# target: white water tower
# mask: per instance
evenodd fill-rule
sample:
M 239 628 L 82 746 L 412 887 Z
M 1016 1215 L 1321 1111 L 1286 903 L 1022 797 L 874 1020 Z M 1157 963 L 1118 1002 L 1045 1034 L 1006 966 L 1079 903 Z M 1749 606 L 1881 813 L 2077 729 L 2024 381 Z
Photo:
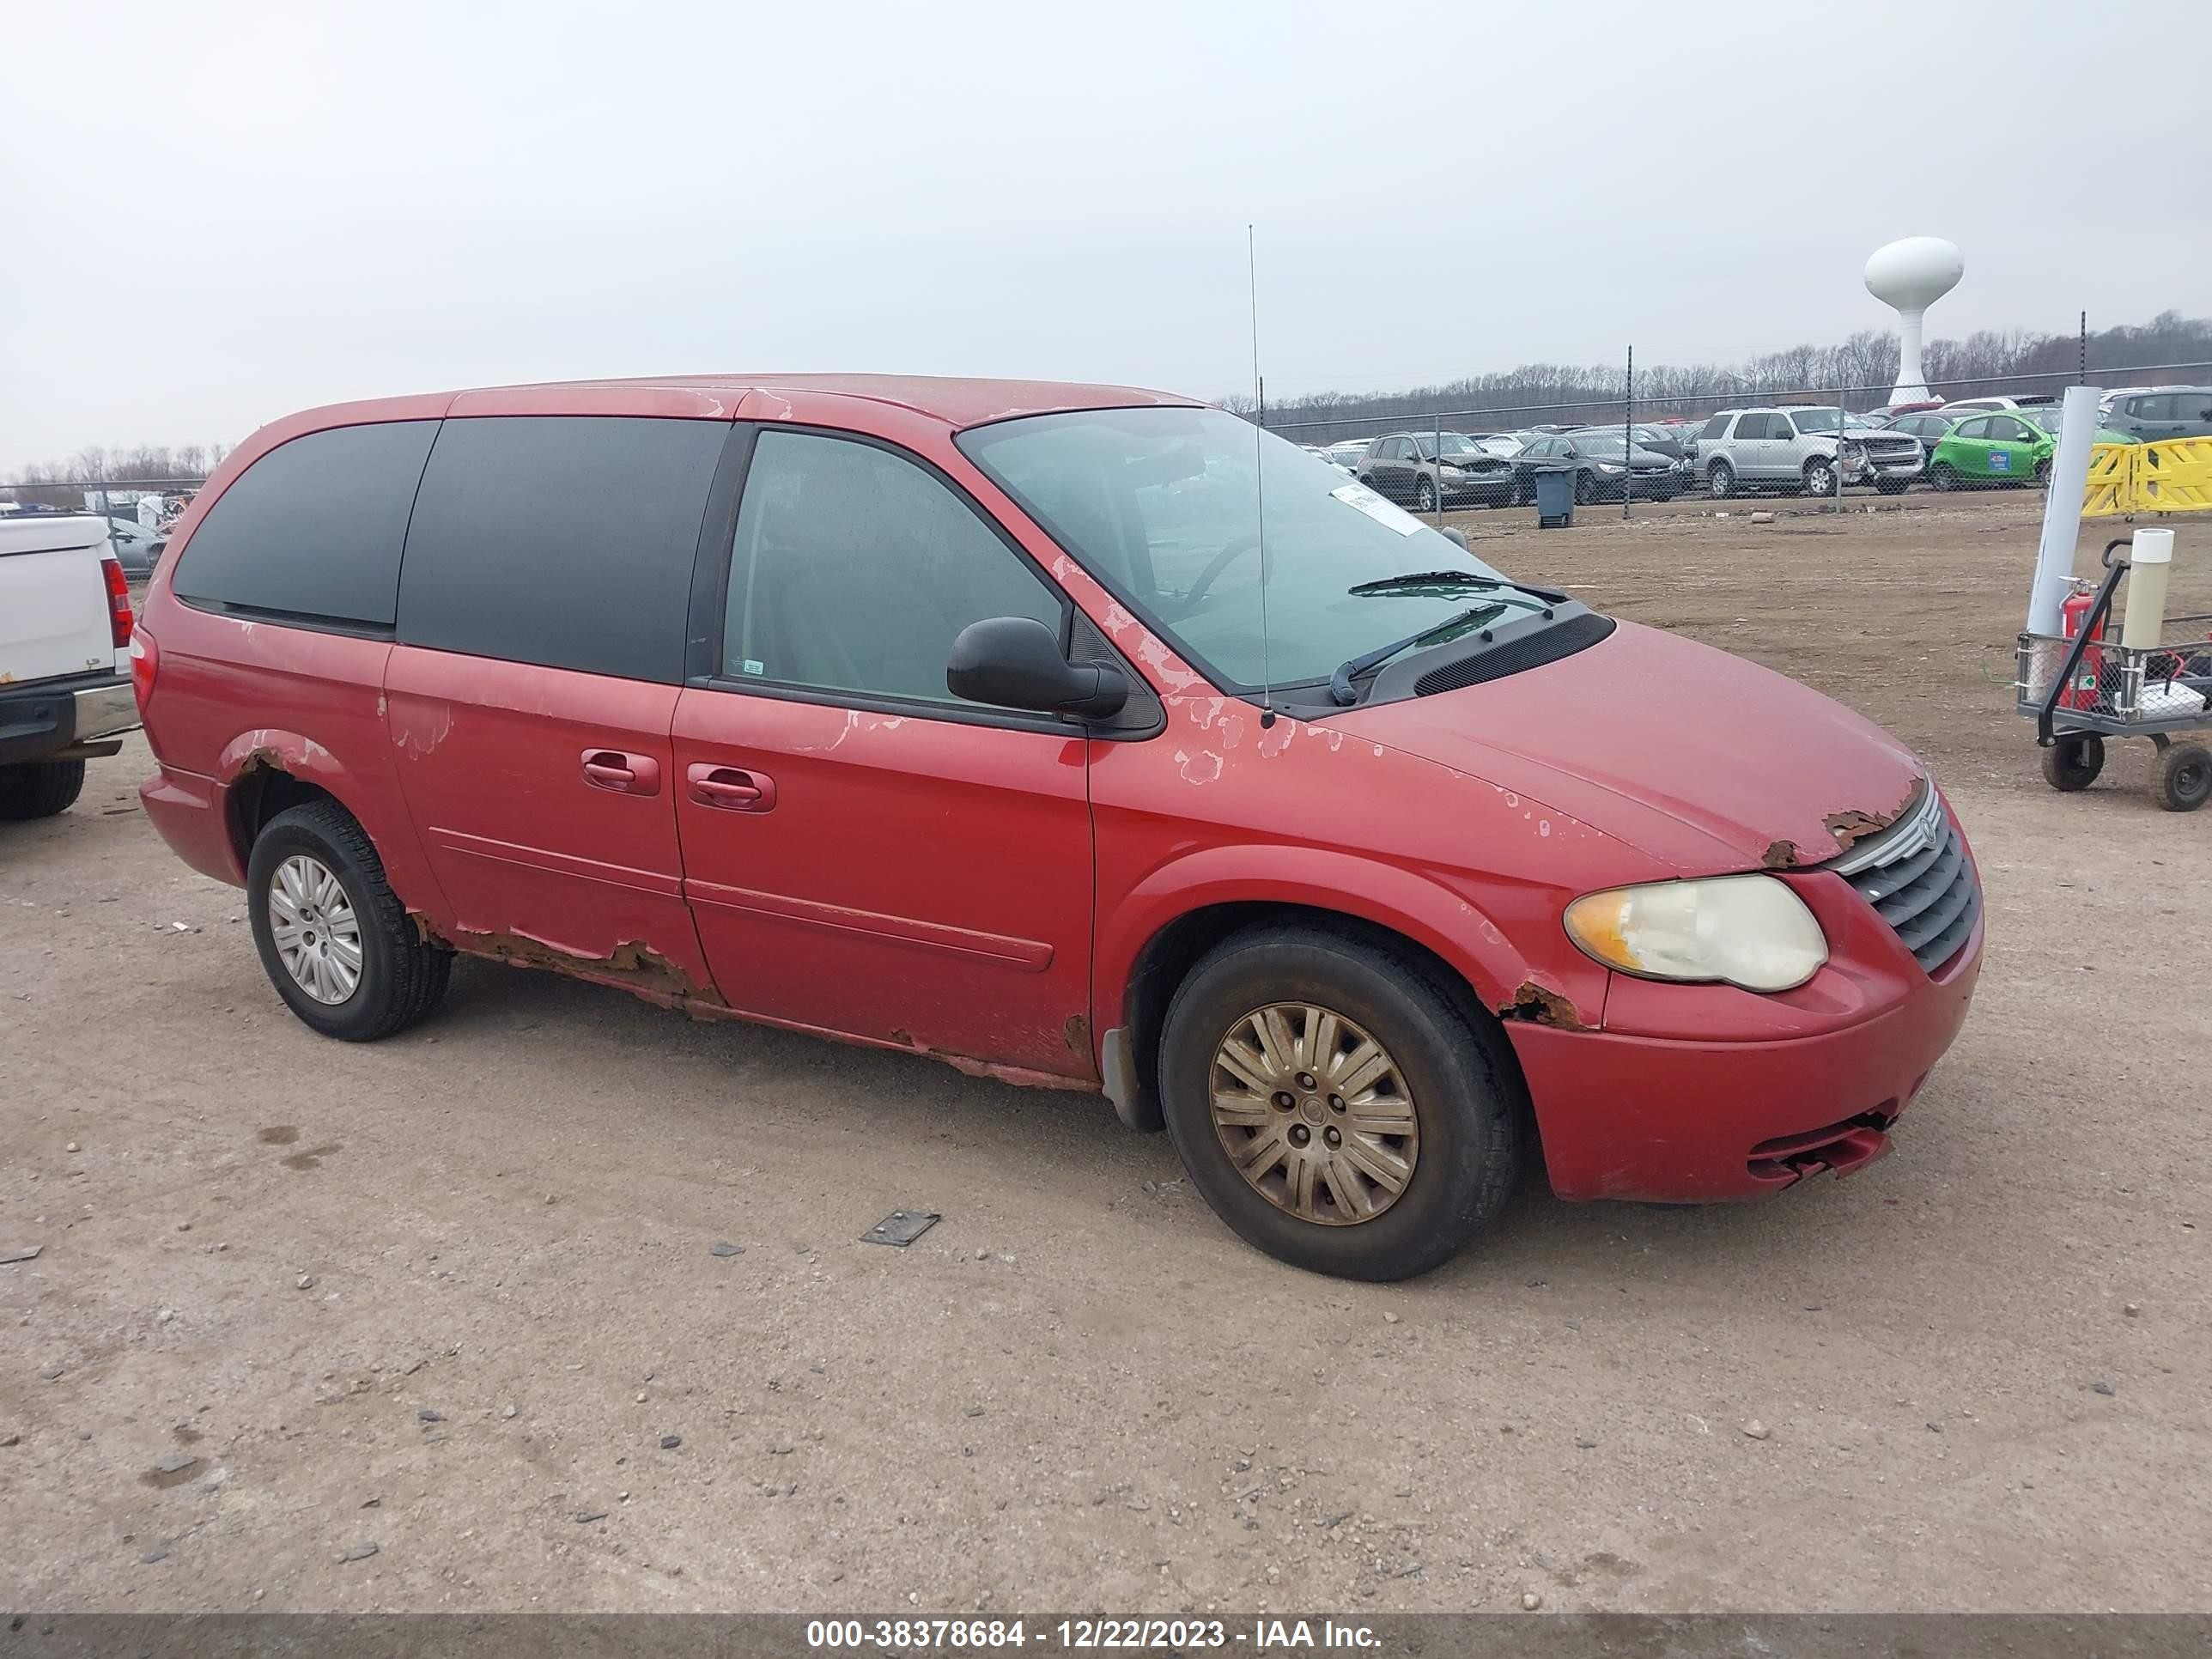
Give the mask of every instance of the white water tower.
M 1903 239 L 1880 248 L 1869 258 L 1863 276 L 1869 293 L 1899 313 L 1900 352 L 1899 378 L 1891 397 L 1893 404 L 1929 399 L 1923 366 L 1923 320 L 1928 308 L 1959 283 L 1963 273 L 1963 256 L 1957 246 L 1943 239 L 1923 236 Z

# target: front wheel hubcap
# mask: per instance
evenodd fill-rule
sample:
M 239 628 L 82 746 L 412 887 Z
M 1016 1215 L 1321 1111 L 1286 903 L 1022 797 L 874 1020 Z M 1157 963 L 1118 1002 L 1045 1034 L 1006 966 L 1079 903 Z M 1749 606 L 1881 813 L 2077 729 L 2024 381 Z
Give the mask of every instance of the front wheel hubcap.
M 1217 1048 L 1212 1080 L 1212 1118 L 1222 1146 L 1242 1177 L 1273 1206 L 1301 1219 L 1327 1225 L 1350 1225 L 1378 1217 L 1404 1195 L 1419 1157 L 1419 1124 L 1415 1106 L 1393 1057 L 1371 1035 L 1342 1015 L 1317 1005 L 1277 1003 L 1255 1010 L 1234 1024 Z
M 338 878 L 328 866 L 308 854 L 294 854 L 279 865 L 269 888 L 267 902 L 272 942 L 287 971 L 302 990 L 317 1001 L 332 1006 L 346 1001 L 358 987 L 363 964 L 358 918 Z

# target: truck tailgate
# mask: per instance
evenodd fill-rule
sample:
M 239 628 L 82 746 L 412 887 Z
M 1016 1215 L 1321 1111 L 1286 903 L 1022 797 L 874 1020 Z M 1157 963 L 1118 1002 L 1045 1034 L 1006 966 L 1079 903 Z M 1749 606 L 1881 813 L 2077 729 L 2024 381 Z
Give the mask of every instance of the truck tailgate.
M 107 550 L 106 528 L 98 519 L 42 516 L 0 520 L 0 684 L 16 684 L 118 667 L 111 627 L 110 604 L 101 565 Z

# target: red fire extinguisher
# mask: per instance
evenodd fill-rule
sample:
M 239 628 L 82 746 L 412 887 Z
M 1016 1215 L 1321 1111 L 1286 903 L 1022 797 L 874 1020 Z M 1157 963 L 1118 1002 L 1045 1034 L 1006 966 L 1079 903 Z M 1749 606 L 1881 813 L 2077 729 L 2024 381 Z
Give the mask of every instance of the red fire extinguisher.
M 2099 702 L 2103 655 L 2099 644 L 2094 643 L 2086 649 L 2071 681 L 2060 696 L 2059 707 L 2094 710 Z M 2069 642 L 2075 638 L 2095 603 L 2095 587 L 2091 584 L 2077 580 L 2070 595 L 2062 604 L 2063 633 Z M 2105 636 L 2105 619 L 2100 617 L 2090 633 L 2091 641 L 2101 642 Z

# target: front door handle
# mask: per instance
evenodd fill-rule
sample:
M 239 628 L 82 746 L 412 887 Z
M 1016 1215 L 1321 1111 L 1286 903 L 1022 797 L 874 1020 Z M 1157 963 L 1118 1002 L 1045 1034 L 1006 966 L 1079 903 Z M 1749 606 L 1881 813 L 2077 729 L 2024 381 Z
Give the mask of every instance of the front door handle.
M 653 757 L 610 750 L 586 750 L 581 755 L 581 770 L 585 781 L 592 787 L 612 792 L 644 796 L 658 795 L 660 785 L 659 764 Z
M 728 766 L 696 763 L 687 769 L 687 781 L 691 798 L 697 804 L 724 810 L 759 813 L 772 810 L 777 799 L 775 781 L 763 773 Z

